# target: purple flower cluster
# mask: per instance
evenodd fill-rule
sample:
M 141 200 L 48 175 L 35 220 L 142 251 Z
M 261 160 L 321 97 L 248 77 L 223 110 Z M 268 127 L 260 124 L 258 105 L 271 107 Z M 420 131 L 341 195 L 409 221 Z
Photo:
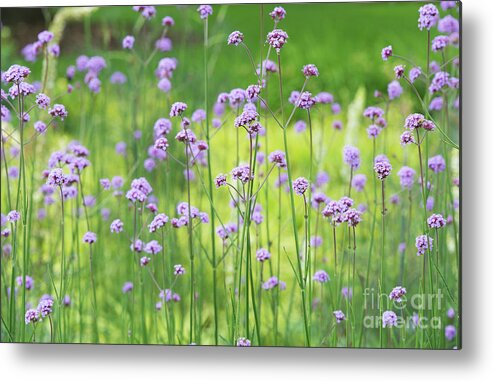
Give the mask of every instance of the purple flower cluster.
M 396 326 L 397 324 L 397 315 L 392 311 L 384 311 L 382 317 L 382 325 L 385 329 L 385 327 L 389 327 Z
M 441 214 L 433 214 L 427 219 L 427 223 L 430 229 L 438 229 L 443 227 L 446 225 L 446 221 Z
M 403 166 L 398 172 L 397 175 L 399 176 L 400 180 L 400 184 L 403 189 L 411 189 L 414 183 L 414 177 L 416 173 L 415 170 L 407 166 Z
M 269 260 L 271 256 L 270 252 L 267 249 L 263 248 L 259 248 L 256 253 L 256 257 L 257 261 L 262 262 Z
M 306 178 L 302 177 L 299 177 L 293 181 L 293 189 L 296 194 L 300 196 L 303 196 L 309 186 L 309 182 Z
M 330 279 L 329 275 L 323 270 L 319 270 L 315 272 L 313 276 L 313 280 L 320 283 L 325 283 L 329 281 Z
M 274 29 L 274 30 L 268 33 L 267 36 L 267 40 L 266 42 L 273 48 L 277 50 L 275 51 L 279 54 L 282 47 L 286 44 L 288 37 L 289 37 L 287 33 L 281 29 Z
M 352 146 L 346 145 L 343 150 L 343 158 L 345 163 L 349 165 L 352 169 L 358 169 L 360 165 L 360 152 L 358 148 Z
M 337 311 L 333 311 L 333 314 L 338 324 L 347 319 L 344 313 L 340 310 L 335 310 Z
M 417 249 L 417 255 L 419 256 L 424 255 L 427 250 L 432 250 L 433 248 L 433 240 L 432 238 L 427 236 L 428 235 L 421 235 L 417 237 L 416 238 L 415 245 Z
M 391 163 L 386 160 L 377 160 L 379 161 L 375 161 L 374 168 L 375 172 L 377 175 L 378 179 L 383 180 L 390 175 L 392 168 Z
M 233 45 L 238 46 L 239 44 L 243 42 L 244 36 L 240 31 L 233 31 L 229 36 L 227 40 L 228 45 Z
M 277 22 L 285 18 L 286 16 L 286 12 L 284 8 L 280 6 L 278 6 L 274 8 L 272 12 L 269 13 L 269 14 L 273 20 Z
M 285 289 L 287 287 L 286 286 L 285 282 L 279 280 L 276 276 L 272 276 L 272 277 L 262 284 L 262 288 L 267 291 L 272 289 L 278 286 L 281 291 Z
M 420 30 L 426 29 L 429 30 L 436 25 L 439 19 L 439 12 L 435 5 L 430 3 L 423 6 L 419 8 L 419 13 L 418 26 Z
M 437 155 L 428 159 L 428 168 L 432 170 L 433 172 L 437 173 L 442 172 L 445 170 L 446 166 L 445 160 L 441 155 Z
M 397 302 L 402 302 L 402 297 L 404 297 L 406 293 L 406 289 L 404 287 L 398 286 L 394 288 L 389 295 L 389 299 L 393 300 Z
M 200 5 L 197 9 L 198 12 L 201 19 L 207 19 L 211 14 L 212 16 L 213 11 L 212 7 L 209 5 Z
M 152 233 L 163 227 L 168 223 L 169 219 L 169 218 L 166 214 L 162 213 L 156 215 L 152 221 L 148 226 L 149 232 Z

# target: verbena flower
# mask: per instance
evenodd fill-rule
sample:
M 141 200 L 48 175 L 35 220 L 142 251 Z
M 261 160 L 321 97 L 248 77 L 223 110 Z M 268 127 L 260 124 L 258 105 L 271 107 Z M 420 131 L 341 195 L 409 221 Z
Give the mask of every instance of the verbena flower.
M 267 40 L 266 42 L 273 48 L 277 50 L 275 51 L 279 54 L 282 47 L 286 44 L 288 37 L 289 37 L 287 33 L 281 29 L 274 29 L 274 30 L 268 33 L 267 36 Z
M 325 283 L 329 281 L 330 279 L 329 275 L 323 270 L 319 270 L 315 272 L 313 276 L 313 280 L 320 283 Z
M 414 177 L 416 173 L 415 170 L 407 166 L 403 166 L 398 172 L 397 175 L 399 176 L 400 180 L 400 184 L 403 189 L 411 189 L 414 183 Z
M 201 19 L 207 19 L 211 14 L 212 16 L 213 11 L 212 7 L 209 5 L 200 5 L 197 9 L 198 12 Z
M 13 223 L 19 221 L 21 217 L 20 213 L 16 210 L 11 210 L 7 215 L 7 221 Z
M 335 316 L 336 321 L 338 324 L 347 319 L 344 313 L 340 310 L 337 310 L 333 312 L 334 318 Z
M 286 12 L 284 8 L 280 6 L 276 6 L 269 14 L 273 20 L 278 21 L 279 21 L 285 18 L 286 16 Z
M 375 138 L 380 134 L 381 130 L 382 129 L 378 126 L 374 124 L 371 124 L 367 129 L 367 133 L 369 138 Z
M 226 175 L 222 174 L 218 174 L 220 175 L 217 175 L 214 181 L 215 183 L 216 188 L 218 188 L 227 184 L 227 180 Z
M 68 111 L 66 110 L 64 105 L 60 104 L 56 104 L 52 107 L 54 108 L 49 109 L 49 114 L 54 117 L 58 117 L 63 121 L 68 115 Z
M 313 64 L 308 64 L 303 67 L 302 71 L 305 77 L 308 78 L 313 77 L 313 76 L 317 77 L 319 76 L 319 72 L 317 67 Z
M 148 253 L 151 254 L 155 255 L 161 251 L 162 250 L 162 246 L 155 240 L 151 240 L 145 245 L 143 250 Z
M 406 290 L 404 287 L 398 286 L 394 288 L 389 295 L 389 299 L 393 300 L 397 302 L 402 302 L 402 297 L 406 294 Z
M 110 225 L 110 231 L 113 233 L 119 233 L 123 231 L 123 226 L 124 226 L 123 222 L 119 219 L 115 219 Z
M 233 45 L 238 46 L 239 44 L 243 42 L 244 36 L 240 31 L 233 31 L 229 36 L 227 40 L 228 45 Z
M 259 248 L 256 253 L 256 257 L 257 261 L 262 262 L 266 261 L 271 258 L 271 254 L 270 253 L 267 249 L 263 248 Z
M 441 214 L 433 214 L 427 219 L 427 223 L 430 229 L 431 228 L 438 229 L 443 227 L 446 225 L 446 221 Z
M 96 242 L 97 238 L 96 233 L 89 231 L 85 233 L 83 237 L 83 242 L 88 244 L 92 244 Z
M 387 61 L 389 57 L 391 57 L 393 53 L 392 46 L 390 45 L 388 46 L 383 48 L 381 52 L 381 56 L 384 61 Z
M 293 181 L 293 189 L 296 194 L 300 196 L 304 195 L 309 186 L 309 183 L 307 179 L 303 177 L 299 177 Z
M 131 292 L 133 289 L 133 283 L 131 282 L 125 282 L 122 287 L 122 293 L 126 294 L 127 293 Z
M 250 166 L 248 165 L 240 165 L 232 170 L 231 173 L 233 180 L 238 180 L 242 182 L 242 183 L 246 183 L 254 178 L 250 170 Z
M 171 117 L 181 116 L 185 111 L 187 108 L 187 104 L 186 104 L 182 102 L 175 102 L 171 107 L 171 109 L 169 115 Z
M 352 180 L 352 187 L 356 189 L 356 191 L 360 192 L 363 191 L 366 183 L 367 179 L 366 175 L 362 174 L 355 174 Z
M 348 145 L 346 145 L 343 150 L 343 158 L 345 163 L 349 165 L 352 169 L 358 169 L 360 165 L 360 152 L 358 148 Z
M 419 8 L 419 13 L 418 26 L 420 30 L 426 29 L 429 30 L 436 25 L 439 19 L 439 12 L 435 5 L 430 3 L 423 6 Z
M 18 83 L 22 82 L 25 78 L 27 78 L 31 71 L 28 67 L 23 66 L 15 64 L 15 65 L 10 66 L 9 68 L 2 76 L 5 81 L 9 83 Z
M 302 92 L 297 100 L 296 104 L 299 108 L 309 110 L 316 103 L 316 99 L 314 98 L 310 92 L 306 91 Z
M 275 164 L 277 167 L 282 168 L 286 168 L 287 166 L 285 155 L 284 151 L 276 150 L 269 154 L 269 160 L 270 162 Z
M 389 176 L 392 169 L 392 167 L 390 163 L 386 161 L 377 161 L 374 165 L 374 169 L 377 176 L 380 180 L 382 180 Z
M 382 325 L 385 329 L 385 327 L 389 327 L 396 326 L 397 324 L 397 315 L 392 311 L 384 311 L 382 315 Z
M 450 15 L 446 15 L 446 16 L 439 20 L 437 30 L 441 33 L 451 34 L 454 33 L 458 33 L 460 29 L 459 26 L 459 21 L 452 16 Z
M 443 35 L 439 35 L 434 38 L 432 42 L 432 50 L 435 52 L 441 51 L 442 50 L 447 46 L 450 44 L 450 40 L 448 36 Z
M 419 67 L 413 67 L 409 72 L 409 80 L 413 83 L 421 76 L 422 72 L 421 68 Z
M 27 325 L 32 323 L 33 324 L 39 321 L 40 320 L 40 316 L 38 311 L 35 309 L 28 309 L 25 314 L 25 324 Z
M 169 219 L 169 218 L 166 214 L 162 213 L 156 215 L 152 221 L 148 226 L 149 232 L 151 233 L 155 232 L 163 227 L 168 223 Z
M 420 256 L 425 254 L 427 250 L 432 250 L 433 248 L 433 240 L 432 238 L 427 236 L 428 235 L 421 235 L 417 237 L 416 238 L 415 245 L 417 249 L 417 255 Z
M 402 94 L 403 90 L 403 89 L 399 82 L 395 80 L 389 83 L 388 86 L 387 90 L 389 99 L 392 100 L 398 98 Z
M 178 264 L 174 265 L 174 275 L 177 276 L 184 275 L 185 273 L 185 269 L 181 264 Z
M 455 338 L 456 334 L 456 328 L 452 325 L 447 325 L 445 328 L 445 336 L 448 341 L 452 341 Z
M 432 170 L 433 172 L 438 173 L 444 171 L 446 167 L 445 159 L 440 155 L 437 155 L 428 159 L 428 168 Z
M 249 339 L 242 337 L 241 337 L 237 339 L 237 343 L 236 346 L 239 347 L 250 347 L 251 345 L 251 341 Z
M 394 67 L 394 72 L 396 79 L 400 79 L 404 76 L 405 70 L 405 66 L 403 65 L 398 65 Z

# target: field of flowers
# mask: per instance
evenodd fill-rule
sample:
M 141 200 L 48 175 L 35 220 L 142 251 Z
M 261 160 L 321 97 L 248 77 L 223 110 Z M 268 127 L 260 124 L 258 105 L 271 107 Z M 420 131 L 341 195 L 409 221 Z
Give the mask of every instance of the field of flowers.
M 453 349 L 461 347 L 459 168 L 460 152 L 460 5 L 453 1 L 427 3 L 153 6 L 51 9 L 45 12 L 45 29 L 26 28 L 32 41 L 27 45 L 16 40 L 23 25 L 2 19 L 1 110 L 1 342 L 20 342 Z

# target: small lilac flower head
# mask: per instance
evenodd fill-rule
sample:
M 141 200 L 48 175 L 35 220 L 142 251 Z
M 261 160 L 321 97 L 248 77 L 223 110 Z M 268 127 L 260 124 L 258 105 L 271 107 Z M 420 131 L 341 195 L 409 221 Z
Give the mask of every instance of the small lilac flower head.
M 240 165 L 232 170 L 231 173 L 233 180 L 239 180 L 243 183 L 247 183 L 249 181 L 253 178 L 249 165 Z
M 329 281 L 330 279 L 329 275 L 323 270 L 319 270 L 315 272 L 313 276 L 313 280 L 320 283 L 325 283 Z
M 259 85 L 249 85 L 245 91 L 247 98 L 250 102 L 255 102 L 258 98 L 259 95 L 261 91 L 261 89 Z
M 337 310 L 333 312 L 334 318 L 335 316 L 336 321 L 338 324 L 347 319 L 344 313 L 340 310 Z
M 449 319 L 453 319 L 455 316 L 455 312 L 453 308 L 451 307 L 450 307 L 447 312 L 447 316 Z
M 349 298 L 350 299 L 352 298 L 353 292 L 352 288 L 344 287 L 341 289 L 341 293 L 344 298 L 347 299 Z
M 301 196 L 305 193 L 309 186 L 309 183 L 307 179 L 303 177 L 300 177 L 293 181 L 293 189 L 297 195 Z
M 437 28 L 440 33 L 445 33 L 450 34 L 459 32 L 459 23 L 457 19 L 450 15 L 447 15 L 440 20 L 439 20 L 438 24 L 438 28 Z
M 53 303 L 54 305 L 53 299 L 49 298 L 43 298 L 39 303 L 37 309 L 40 314 L 42 318 L 44 318 L 49 315 L 53 312 Z
M 342 215 L 342 220 L 343 222 L 347 222 L 348 226 L 353 227 L 357 226 L 361 221 L 361 212 L 358 210 L 354 208 L 348 208 Z
M 51 41 L 54 37 L 54 35 L 53 33 L 46 30 L 41 32 L 38 35 L 38 41 L 44 44 L 46 44 Z
M 441 51 L 442 50 L 447 46 L 450 44 L 450 38 L 447 36 L 443 35 L 439 35 L 435 37 L 432 42 L 432 50 L 435 52 Z
M 444 158 L 440 155 L 438 155 L 433 157 L 429 158 L 428 162 L 428 166 L 433 172 L 438 173 L 444 171 L 446 167 L 446 164 Z
M 418 77 L 420 77 L 422 73 L 422 71 L 420 67 L 413 67 L 409 72 L 409 81 L 410 79 L 411 83 L 414 83 Z
M 239 44 L 243 42 L 244 36 L 240 31 L 233 31 L 229 36 L 227 40 L 228 45 L 233 45 L 238 46 Z
M 32 277 L 28 275 L 25 275 L 25 289 L 28 290 L 28 291 L 33 289 L 34 285 L 34 281 Z M 23 285 L 23 281 L 24 277 L 23 276 L 20 276 L 16 277 L 16 282 L 19 287 Z
M 309 110 L 316 103 L 316 99 L 314 98 L 310 92 L 304 91 L 305 92 L 301 93 L 296 103 L 296 104 L 299 108 Z
M 382 325 L 385 329 L 385 327 L 389 327 L 396 326 L 397 324 L 397 315 L 392 311 L 385 311 L 382 316 Z
M 65 174 L 64 176 L 62 169 L 60 168 L 55 168 L 50 171 L 50 172 L 48 176 L 46 184 L 52 186 L 58 186 L 60 187 L 66 184 L 67 178 Z
M 97 238 L 96 233 L 89 231 L 85 233 L 83 237 L 83 242 L 88 244 L 92 244 L 96 242 Z
M 402 94 L 403 90 L 402 86 L 400 84 L 396 79 L 388 84 L 388 96 L 390 100 L 392 100 L 398 98 Z
M 419 13 L 418 26 L 420 30 L 426 29 L 429 30 L 436 25 L 439 19 L 439 12 L 435 5 L 430 3 L 423 6 L 419 8 Z
M 125 294 L 131 292 L 133 289 L 133 283 L 131 282 L 125 282 L 123 286 L 122 287 L 122 292 Z
M 269 156 L 269 160 L 270 162 L 275 164 L 277 167 L 281 168 L 285 168 L 287 165 L 286 161 L 285 154 L 283 151 L 277 150 L 275 151 L 273 151 Z
M 163 137 L 159 137 L 154 143 L 154 148 L 158 150 L 165 151 L 166 151 L 169 145 L 167 138 Z
M 250 347 L 251 345 L 251 341 L 249 339 L 242 337 L 241 337 L 237 339 L 237 343 L 236 346 L 239 347 Z
M 147 266 L 150 262 L 151 259 L 148 257 L 144 256 L 140 258 L 140 266 L 143 267 Z
M 301 120 L 299 120 L 294 124 L 294 128 L 297 133 L 300 133 L 306 130 L 307 125 L 305 121 Z
M 317 67 L 313 64 L 308 64 L 303 67 L 302 71 L 305 77 L 308 78 L 313 77 L 313 76 L 317 77 L 319 76 L 319 72 Z
M 429 106 L 428 107 L 430 111 L 437 111 L 442 109 L 443 107 L 443 98 L 440 96 L 433 98 L 430 102 Z
M 33 323 L 33 324 L 39 321 L 40 320 L 40 316 L 38 310 L 34 309 L 28 309 L 25 314 L 25 324 L 27 325 Z
M 407 115 L 404 125 L 405 128 L 410 130 L 412 131 L 415 129 L 422 127 L 422 125 L 425 119 L 423 115 L 418 113 Z
M 349 165 L 352 169 L 358 169 L 360 165 L 360 152 L 358 148 L 348 145 L 346 145 L 343 150 L 343 158 L 345 163 Z
M 387 61 L 389 57 L 391 57 L 393 53 L 392 46 L 390 45 L 388 46 L 383 48 L 381 52 L 381 56 L 384 61 Z
M 36 97 L 36 103 L 40 109 L 44 109 L 46 110 L 50 105 L 50 98 L 46 95 L 42 93 L 39 93 Z
M 256 257 L 257 261 L 262 262 L 269 260 L 271 256 L 270 252 L 267 249 L 263 248 L 259 248 L 256 253 Z
M 427 236 L 428 235 L 421 235 L 417 237 L 416 238 L 415 245 L 417 249 L 417 255 L 419 256 L 424 255 L 427 250 L 432 250 L 433 248 L 433 240 L 432 238 Z
M 163 227 L 168 223 L 169 219 L 169 218 L 166 214 L 162 213 L 156 215 L 152 221 L 148 226 L 149 232 L 151 233 L 155 232 Z
M 452 325 L 447 325 L 445 328 L 445 336 L 448 341 L 452 341 L 455 338 L 456 334 L 456 328 Z
M 181 264 L 178 264 L 174 265 L 174 275 L 177 276 L 184 275 L 185 273 L 185 269 Z
M 394 288 L 389 295 L 389 298 L 397 302 L 402 302 L 402 297 L 406 294 L 406 290 L 404 287 L 398 286 Z
M 56 104 L 52 107 L 54 108 L 49 109 L 49 114 L 54 117 L 58 117 L 63 121 L 68 115 L 68 111 L 66 111 L 65 106 L 61 104 Z
M 4 73 L 3 72 L 2 78 L 3 80 L 9 83 L 19 83 L 21 82 L 30 74 L 31 70 L 27 67 L 15 64 L 15 65 L 10 66 L 8 70 Z
M 401 65 L 398 65 L 394 67 L 394 71 L 396 79 L 401 79 L 404 75 L 405 70 L 405 66 Z
M 366 175 L 362 174 L 355 174 L 352 181 L 352 186 L 357 192 L 361 192 L 364 189 L 367 179 Z
M 416 173 L 415 170 L 407 166 L 403 166 L 398 172 L 397 175 L 399 176 L 400 180 L 400 184 L 403 189 L 411 189 L 414 183 L 414 177 Z
M 116 219 L 111 223 L 110 227 L 110 231 L 113 233 L 119 233 L 123 231 L 123 223 L 120 219 Z
M 207 19 L 211 14 L 212 16 L 213 11 L 212 7 L 209 5 L 200 5 L 197 9 L 198 12 L 201 19 Z
M 275 48 L 277 53 L 279 54 L 281 49 L 287 41 L 288 37 L 288 34 L 284 31 L 280 29 L 274 29 L 274 30 L 268 33 L 267 36 L 267 40 L 266 42 L 273 48 Z
M 122 41 L 122 45 L 123 49 L 133 49 L 134 44 L 135 40 L 135 37 L 130 35 L 127 35 Z
M 379 107 L 374 106 L 370 106 L 366 108 L 363 113 L 363 116 L 371 119 L 374 120 L 383 116 L 384 114 L 384 110 Z
M 446 221 L 441 214 L 433 214 L 427 219 L 427 223 L 430 229 L 438 229 L 443 227 L 446 225 Z
M 174 117 L 182 115 L 187 108 L 187 104 L 186 104 L 182 102 L 175 102 L 171 107 L 170 114 L 169 112 L 170 117 Z
M 387 161 L 377 161 L 374 166 L 375 173 L 377 174 L 378 179 L 382 180 L 389 176 L 392 169 L 392 168 L 391 164 Z
M 7 215 L 7 221 L 13 223 L 18 221 L 18 219 L 19 221 L 21 216 L 20 213 L 16 210 L 11 210 Z
M 162 250 L 162 246 L 155 240 L 152 240 L 145 245 L 144 250 L 146 252 L 150 254 L 156 255 L 158 253 Z
M 175 24 L 175 22 L 173 18 L 169 16 L 165 16 L 162 20 L 162 25 L 165 26 L 174 26 Z
M 214 182 L 215 182 L 215 184 L 216 188 L 218 188 L 226 185 L 227 181 L 226 175 L 222 174 L 218 174 L 220 175 L 217 175 Z
M 329 104 L 334 102 L 334 98 L 333 95 L 327 92 L 321 92 L 316 95 L 316 99 L 317 103 L 324 104 Z
M 374 139 L 380 134 L 381 130 L 382 129 L 378 126 L 374 124 L 372 124 L 367 128 L 367 132 L 368 136 L 370 139 Z
M 286 16 L 286 12 L 284 8 L 279 6 L 278 6 L 274 8 L 272 12 L 269 13 L 269 14 L 273 20 L 277 22 L 285 18 Z

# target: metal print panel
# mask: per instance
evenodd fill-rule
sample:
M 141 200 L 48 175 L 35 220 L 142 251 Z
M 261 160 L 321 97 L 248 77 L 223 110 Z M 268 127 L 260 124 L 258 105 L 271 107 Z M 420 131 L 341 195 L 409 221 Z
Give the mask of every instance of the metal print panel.
M 444 349 L 461 348 L 460 237 L 460 2 L 442 1 L 430 3 L 406 2 L 302 4 L 250 4 L 28 8 L 3 8 L 1 18 L 1 212 L 1 342 L 257 346 Z

